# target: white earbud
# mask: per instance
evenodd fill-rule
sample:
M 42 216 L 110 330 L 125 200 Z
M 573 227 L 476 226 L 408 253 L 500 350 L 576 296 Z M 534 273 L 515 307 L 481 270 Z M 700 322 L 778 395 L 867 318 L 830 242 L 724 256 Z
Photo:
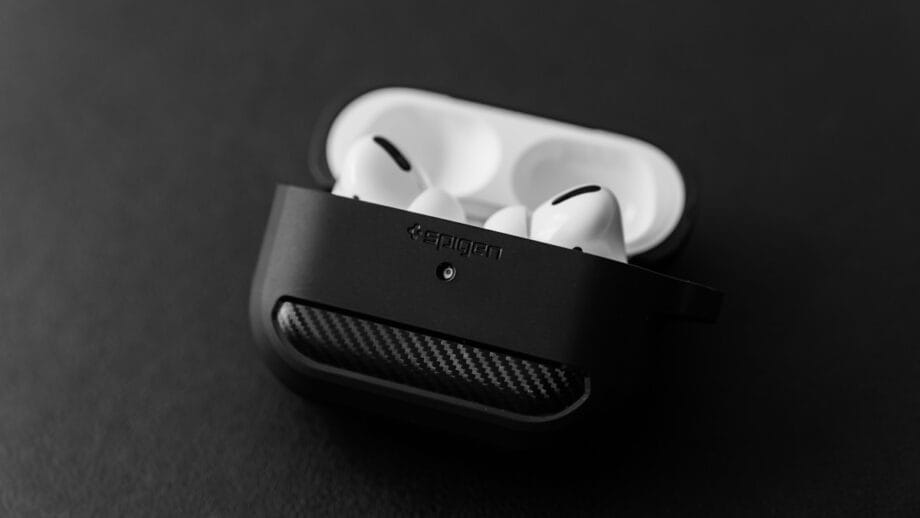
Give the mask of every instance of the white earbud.
M 466 223 L 465 213 L 458 201 L 447 193 L 435 187 L 428 187 L 428 177 L 421 169 L 411 163 L 406 157 L 390 140 L 378 135 L 362 137 L 351 146 L 346 157 L 342 174 L 332 190 L 333 194 L 358 200 L 385 205 L 435 217 Z
M 492 214 L 484 223 L 483 227 L 486 229 L 500 232 L 524 238 L 529 238 L 529 215 L 526 207 L 522 205 L 515 205 L 503 208 Z
M 460 204 L 454 197 L 443 191 L 434 187 L 427 189 L 414 199 L 408 207 L 409 211 L 458 222 L 462 223 L 466 223 L 465 211 Z
M 412 164 L 390 140 L 378 135 L 363 136 L 354 143 L 349 150 L 344 163 L 344 168 L 332 191 L 336 195 L 398 208 L 406 208 L 426 187 L 426 176 L 416 165 Z
M 616 198 L 610 190 L 596 185 L 585 185 L 568 190 L 545 202 L 534 211 L 531 223 L 531 239 L 576 250 L 623 262 L 627 261 L 620 210 Z

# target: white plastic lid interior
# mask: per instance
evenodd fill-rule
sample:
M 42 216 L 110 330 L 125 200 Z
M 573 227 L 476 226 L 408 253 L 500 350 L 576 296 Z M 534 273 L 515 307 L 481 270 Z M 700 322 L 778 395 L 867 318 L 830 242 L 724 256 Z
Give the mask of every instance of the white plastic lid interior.
M 627 254 L 634 255 L 649 250 L 664 241 L 676 227 L 684 210 L 685 189 L 682 177 L 674 162 L 659 149 L 643 141 L 615 133 L 591 129 L 415 89 L 385 88 L 372 91 L 353 100 L 338 114 L 328 133 L 326 153 L 332 176 L 338 177 L 350 146 L 358 137 L 368 134 L 382 135 L 391 140 L 427 172 L 432 183 L 459 198 L 472 222 L 481 223 L 493 212 L 507 205 L 523 204 L 532 210 L 555 194 L 573 186 L 589 183 L 605 186 L 617 196 L 622 213 Z

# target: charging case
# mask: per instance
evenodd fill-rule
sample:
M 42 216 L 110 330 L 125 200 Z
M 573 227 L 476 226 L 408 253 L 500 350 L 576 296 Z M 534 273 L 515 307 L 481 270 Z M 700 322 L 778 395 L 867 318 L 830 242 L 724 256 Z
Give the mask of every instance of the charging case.
M 714 322 L 721 303 L 720 292 L 640 267 L 481 228 L 488 215 L 507 205 L 522 204 L 532 209 L 567 188 L 587 183 L 608 187 L 620 202 L 627 254 L 633 259 L 675 249 L 688 228 L 686 182 L 676 164 L 661 150 L 641 140 L 414 89 L 386 88 L 370 91 L 335 109 L 314 134 L 313 171 L 327 185 L 340 175 L 350 144 L 365 134 L 384 135 L 427 172 L 432 183 L 458 198 L 468 214 L 468 225 L 333 195 L 324 190 L 278 185 L 253 282 L 250 310 L 253 331 L 265 359 L 279 377 L 299 393 L 331 399 L 447 429 L 518 442 L 566 428 L 618 407 L 637 382 L 651 327 L 666 317 Z

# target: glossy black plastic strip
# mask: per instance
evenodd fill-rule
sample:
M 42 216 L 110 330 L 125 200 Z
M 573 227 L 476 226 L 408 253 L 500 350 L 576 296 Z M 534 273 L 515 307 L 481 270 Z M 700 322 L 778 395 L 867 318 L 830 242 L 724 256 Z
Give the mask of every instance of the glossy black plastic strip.
M 411 165 L 407 158 L 403 155 L 395 145 L 386 138 L 379 136 L 373 137 L 374 142 L 381 146 L 393 159 L 402 170 L 407 172 L 411 170 Z
M 556 205 L 562 202 L 579 195 L 587 193 L 599 191 L 601 187 L 597 185 L 590 185 L 588 186 L 583 186 L 572 190 L 559 196 L 553 200 L 552 205 Z

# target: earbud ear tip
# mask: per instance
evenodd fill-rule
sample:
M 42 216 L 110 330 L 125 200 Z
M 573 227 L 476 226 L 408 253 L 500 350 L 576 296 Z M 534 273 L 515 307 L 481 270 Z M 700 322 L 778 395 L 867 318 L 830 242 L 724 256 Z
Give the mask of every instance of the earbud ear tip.
M 409 211 L 462 223 L 467 223 L 465 212 L 457 199 L 445 192 L 437 188 L 432 187 L 425 190 L 412 201 L 408 208 Z
M 523 238 L 529 238 L 529 228 L 530 218 L 526 207 L 522 205 L 516 205 L 503 208 L 495 212 L 485 221 L 483 226 L 485 229 L 504 233 Z
M 338 196 L 346 197 L 350 197 L 352 195 L 348 191 L 350 190 L 345 187 L 344 182 L 338 180 L 334 185 L 331 191 L 331 194 Z

